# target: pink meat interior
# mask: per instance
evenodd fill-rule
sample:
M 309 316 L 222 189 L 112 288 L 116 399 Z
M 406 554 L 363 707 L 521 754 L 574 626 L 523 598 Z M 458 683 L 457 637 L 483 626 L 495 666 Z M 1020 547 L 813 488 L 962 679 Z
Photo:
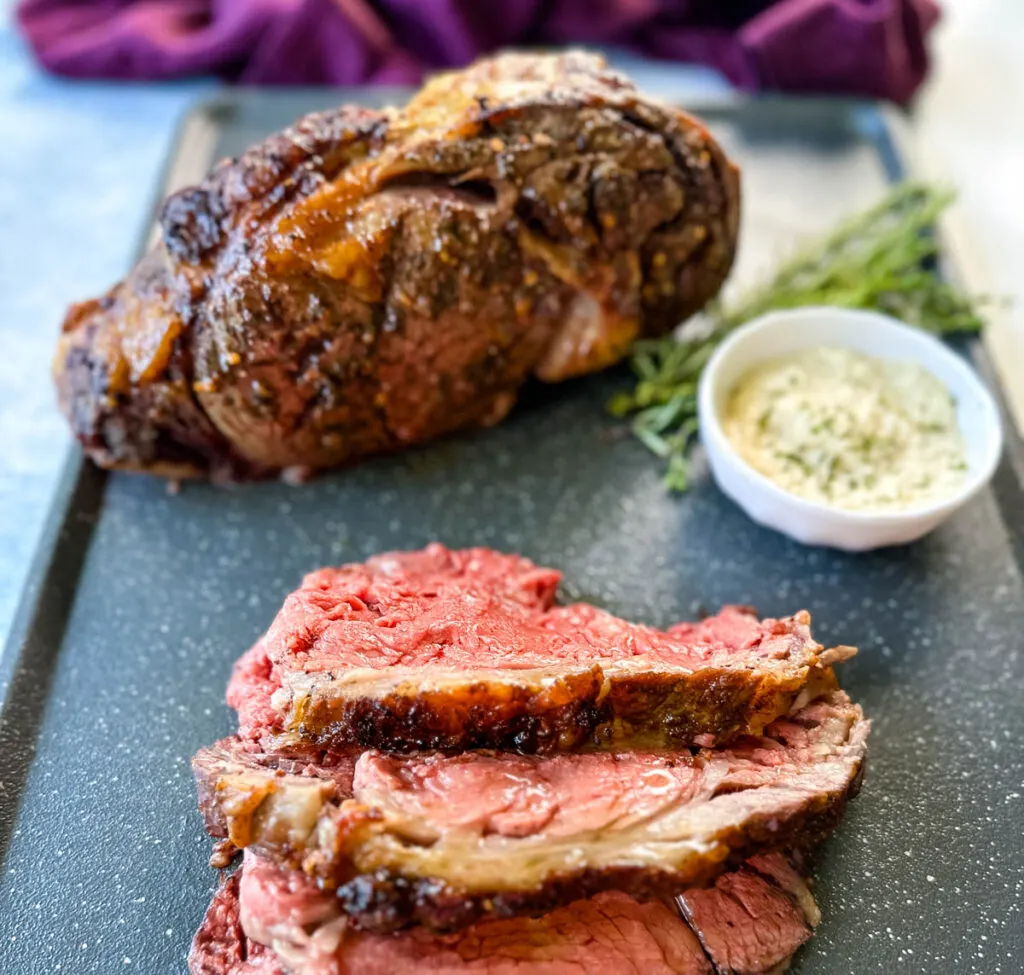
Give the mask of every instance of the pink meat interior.
M 826 761 L 846 744 L 856 713 L 843 695 L 808 705 L 792 720 L 778 719 L 762 737 L 741 739 L 722 749 L 668 753 L 636 752 L 533 756 L 479 753 L 395 757 L 368 750 L 359 757 L 352 782 L 357 800 L 417 825 L 418 830 L 438 837 L 450 832 L 521 837 L 543 834 L 547 838 L 626 828 L 662 812 L 722 794 L 778 785 L 794 787 L 793 771 Z
M 588 604 L 553 605 L 560 576 L 555 570 L 540 568 L 524 558 L 483 549 L 452 551 L 435 544 L 421 551 L 377 556 L 366 563 L 313 572 L 287 599 L 263 642 L 274 665 L 311 672 L 363 668 L 416 667 L 529 669 L 567 663 L 607 662 L 641 656 L 652 663 L 689 669 L 715 664 L 740 651 L 754 651 L 762 661 L 782 660 L 811 642 L 805 628 L 791 621 L 758 620 L 747 611 L 733 607 L 702 623 L 683 623 L 663 631 L 625 621 Z

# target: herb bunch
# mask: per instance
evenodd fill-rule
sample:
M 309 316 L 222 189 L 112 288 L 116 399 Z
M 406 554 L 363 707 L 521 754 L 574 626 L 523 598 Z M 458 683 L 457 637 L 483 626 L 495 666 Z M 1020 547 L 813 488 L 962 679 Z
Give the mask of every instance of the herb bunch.
M 768 311 L 814 305 L 877 310 L 937 334 L 976 332 L 984 326 L 976 303 L 938 275 L 939 244 L 932 230 L 939 215 L 954 201 L 953 192 L 924 184 L 907 183 L 897 186 L 871 208 L 841 223 L 825 238 L 807 244 L 779 268 L 772 279 L 748 292 L 727 308 L 717 301 L 706 310 L 706 327 L 659 339 L 637 341 L 630 360 L 637 381 L 633 389 L 614 396 L 607 407 L 615 417 L 632 417 L 632 431 L 651 451 L 668 462 L 665 481 L 670 490 L 685 491 L 690 481 L 689 452 L 697 432 L 697 387 L 701 371 L 716 347 L 732 329 Z

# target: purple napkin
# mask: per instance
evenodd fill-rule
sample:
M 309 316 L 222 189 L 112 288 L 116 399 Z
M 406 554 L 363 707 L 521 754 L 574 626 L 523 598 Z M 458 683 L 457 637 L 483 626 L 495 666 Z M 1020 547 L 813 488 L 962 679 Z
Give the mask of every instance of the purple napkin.
M 464 64 L 481 53 L 501 47 L 568 44 L 619 45 L 650 56 L 714 66 L 740 88 L 859 94 L 906 102 L 924 79 L 929 64 L 925 40 L 940 15 L 935 0 L 550 0 L 193 0 L 22 0 L 18 9 L 19 22 L 39 59 L 50 72 L 76 77 L 154 79 L 214 73 L 232 81 L 254 84 L 335 84 L 416 82 L 426 70 Z

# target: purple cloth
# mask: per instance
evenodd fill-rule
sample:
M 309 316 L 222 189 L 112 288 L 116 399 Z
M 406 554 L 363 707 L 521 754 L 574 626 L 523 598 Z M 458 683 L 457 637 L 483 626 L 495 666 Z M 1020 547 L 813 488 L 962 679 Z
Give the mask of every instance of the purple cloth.
M 52 72 L 75 77 L 153 79 L 215 73 L 229 80 L 251 84 L 336 84 L 416 82 L 424 71 L 466 63 L 481 53 L 501 47 L 580 43 L 623 46 L 643 54 L 715 67 L 740 89 L 861 94 L 906 103 L 923 80 L 929 67 L 925 40 L 940 15 L 934 0 L 546 0 L 22 0 L 17 12 L 22 29 L 43 65 Z

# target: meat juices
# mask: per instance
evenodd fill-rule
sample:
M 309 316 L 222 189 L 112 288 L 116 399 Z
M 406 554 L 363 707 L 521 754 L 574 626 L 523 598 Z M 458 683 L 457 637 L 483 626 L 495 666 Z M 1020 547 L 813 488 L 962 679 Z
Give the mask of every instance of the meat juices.
M 838 686 L 830 665 L 854 654 L 853 648 L 824 649 L 811 638 L 806 613 L 781 622 L 733 606 L 700 623 L 680 623 L 664 631 L 626 622 L 592 606 L 555 604 L 559 574 L 522 558 L 482 549 L 452 551 L 433 544 L 420 552 L 382 554 L 362 564 L 314 572 L 288 600 L 266 634 L 237 664 L 227 697 L 239 714 L 239 733 L 197 753 L 193 761 L 201 811 L 223 857 L 244 849 L 244 866 L 223 883 L 196 938 L 190 962 L 195 975 L 379 975 L 406 972 L 577 975 L 587 972 L 777 975 L 818 923 L 818 912 L 800 869 L 800 851 L 829 834 L 860 787 L 870 723 Z M 583 672 L 598 682 L 600 694 L 560 727 L 546 709 L 573 699 L 565 690 Z M 660 691 L 644 699 L 637 686 Z M 657 705 L 642 713 L 635 700 Z

